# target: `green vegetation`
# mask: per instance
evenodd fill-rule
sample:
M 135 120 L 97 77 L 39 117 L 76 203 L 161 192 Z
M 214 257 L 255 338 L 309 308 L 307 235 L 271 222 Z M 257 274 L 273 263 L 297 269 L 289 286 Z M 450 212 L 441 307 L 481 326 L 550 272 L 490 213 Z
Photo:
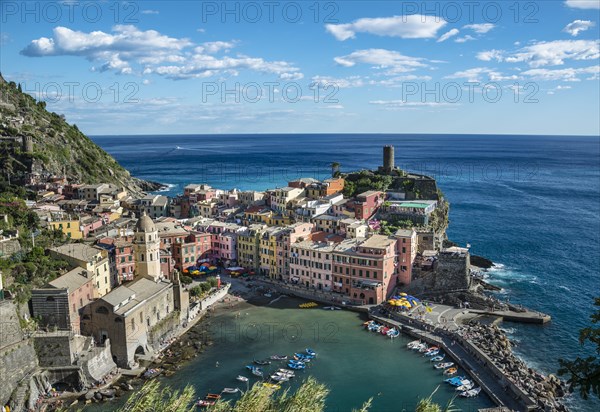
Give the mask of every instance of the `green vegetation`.
M 0 126 L 0 136 L 12 136 L 20 138 L 15 141 L 3 141 L 0 150 L 0 180 L 8 182 L 22 176 L 31 169 L 43 170 L 55 175 L 66 175 L 72 181 L 80 183 L 95 183 L 104 182 L 126 187 L 133 192 L 139 192 L 147 183 L 131 177 L 128 171 L 84 134 L 80 132 L 76 125 L 69 125 L 60 114 L 47 111 L 45 102 L 36 100 L 28 94 L 22 92 L 14 82 L 6 82 L 0 76 L 0 93 L 2 100 L 0 107 L 0 115 L 5 119 Z M 30 136 L 34 143 L 32 153 L 22 153 L 21 136 Z
M 362 171 L 349 174 L 344 177 L 346 181 L 343 193 L 345 197 L 353 197 L 363 192 L 371 190 L 386 191 L 392 183 L 394 177 L 386 175 L 379 175 L 367 170 L 362 170 Z
M 308 377 L 295 392 L 291 393 L 287 390 L 275 396 L 271 389 L 264 387 L 260 382 L 255 384 L 249 391 L 245 392 L 237 402 L 220 401 L 210 409 L 214 412 L 317 412 L 324 411 L 326 398 L 329 392 L 326 386 L 317 382 L 314 378 Z M 161 387 L 158 381 L 149 381 L 141 389 L 131 396 L 125 405 L 116 412 L 144 412 L 148 411 L 175 412 L 186 412 L 196 410 L 194 405 L 195 395 L 193 388 L 189 385 L 182 391 L 175 391 L 168 387 Z M 370 399 L 358 410 L 353 412 L 368 412 L 370 405 Z
M 295 392 L 286 390 L 279 394 L 274 394 L 272 390 L 265 387 L 259 382 L 243 394 L 237 402 L 227 401 L 219 401 L 209 409 L 214 412 L 324 412 L 326 399 L 329 393 L 329 388 L 309 376 Z M 167 386 L 162 388 L 158 381 L 154 380 L 147 383 L 130 397 L 125 405 L 116 412 L 143 412 L 150 411 L 173 412 L 190 412 L 196 410 L 194 404 L 196 395 L 193 388 L 189 385 L 182 391 L 177 391 Z M 432 401 L 433 393 L 429 398 L 421 400 L 416 407 L 415 412 L 457 412 L 452 398 L 444 408 Z M 368 412 L 371 407 L 372 399 L 368 399 L 358 410 L 354 408 L 352 412 Z
M 64 236 L 60 231 L 40 229 L 38 216 L 27 208 L 23 200 L 9 193 L 1 193 L 0 198 L 0 215 L 7 215 L 8 222 L 0 221 L 0 230 L 19 231 L 18 246 L 14 245 L 11 249 L 2 252 L 7 257 L 0 259 L 0 269 L 6 278 L 6 288 L 14 297 L 17 303 L 24 304 L 29 300 L 32 288 L 42 286 L 59 276 L 68 266 L 67 261 L 57 260 L 46 255 L 44 251 L 48 248 L 66 243 Z M 9 248 L 4 243 L 3 247 Z
M 572 361 L 568 361 L 563 359 L 559 359 L 560 366 L 559 375 L 569 375 L 568 382 L 570 391 L 578 390 L 583 399 L 587 399 L 592 394 L 600 398 L 600 327 L 595 327 L 591 326 L 580 330 L 579 341 L 581 345 L 589 344 L 590 346 L 594 347 L 595 355 L 584 358 L 579 357 Z M 600 323 L 600 297 L 596 297 L 594 305 L 599 308 L 591 316 L 591 320 L 594 325 Z
M 410 220 L 401 220 L 389 221 L 383 220 L 379 223 L 381 224 L 380 233 L 384 235 L 390 235 L 394 233 L 399 229 L 410 229 L 416 225 Z
M 190 289 L 190 295 L 193 297 L 202 297 L 213 288 L 217 287 L 218 283 L 217 279 L 214 277 L 210 277 L 206 279 L 207 280 L 191 288 Z

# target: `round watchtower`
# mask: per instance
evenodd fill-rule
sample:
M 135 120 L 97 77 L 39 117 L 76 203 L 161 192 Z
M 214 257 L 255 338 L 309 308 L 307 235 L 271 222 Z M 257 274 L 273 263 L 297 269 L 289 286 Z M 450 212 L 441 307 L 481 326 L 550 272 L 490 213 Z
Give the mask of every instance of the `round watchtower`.
M 31 136 L 23 136 L 22 141 L 22 150 L 26 153 L 32 153 L 33 151 L 33 140 Z
M 389 173 L 390 172 L 395 169 L 395 157 L 394 146 L 390 145 L 386 145 L 383 149 L 383 167 L 384 171 Z

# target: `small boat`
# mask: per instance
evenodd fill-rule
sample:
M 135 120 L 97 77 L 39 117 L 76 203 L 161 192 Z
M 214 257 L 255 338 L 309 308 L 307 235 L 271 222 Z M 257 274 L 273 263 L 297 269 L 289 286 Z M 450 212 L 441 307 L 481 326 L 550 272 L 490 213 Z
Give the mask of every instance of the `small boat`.
M 384 335 L 387 335 L 387 333 L 390 329 L 389 327 L 385 326 L 380 329 L 380 333 Z
M 276 371 L 274 375 L 284 377 L 291 378 L 295 377 L 295 373 L 293 371 L 287 372 Z
M 298 363 L 288 363 L 288 365 L 287 366 L 292 369 L 297 370 L 305 369 L 306 367 L 306 365 L 304 363 L 300 362 Z
M 305 351 L 309 356 L 315 357 L 318 354 L 315 351 L 309 348 L 306 348 Z
M 279 371 L 278 372 L 294 375 L 295 375 L 295 372 L 289 369 L 281 368 L 277 370 Z
M 247 365 L 246 368 L 248 369 L 256 376 L 262 377 L 263 376 L 263 372 L 262 369 L 257 367 L 253 365 Z
M 464 392 L 473 389 L 474 385 L 475 384 L 471 381 L 468 382 L 463 384 L 457 387 L 456 388 L 457 391 Z
M 460 393 L 459 396 L 469 398 L 478 396 L 481 391 L 481 387 L 477 387 Z
M 426 352 L 424 355 L 425 356 L 430 357 L 434 357 L 438 355 L 439 354 L 439 350 L 436 349 L 436 350 Z
M 305 363 L 305 361 L 295 360 L 296 359 L 292 359 L 288 361 L 288 365 L 292 364 L 297 365 L 304 365 Z
M 266 297 L 270 297 L 268 298 L 272 297 L 272 294 L 268 293 L 264 293 L 265 298 Z
M 286 355 L 273 355 L 269 357 L 271 358 L 269 359 L 274 360 L 287 360 L 288 358 L 288 356 Z
M 330 310 L 341 310 L 341 308 L 334 306 L 326 306 L 328 307 L 324 307 L 321 309 Z
M 314 355 L 311 355 L 303 353 L 296 353 L 293 355 L 301 360 L 307 360 L 314 359 Z
M 445 381 L 451 385 L 457 387 L 468 383 L 471 382 L 463 377 L 454 377 L 452 378 L 446 379 Z
M 387 336 L 393 339 L 399 336 L 400 332 L 395 328 L 392 328 L 387 332 Z
M 436 350 L 439 350 L 439 347 L 435 346 L 432 346 L 424 349 L 420 349 L 420 352 L 423 353 L 428 353 L 432 352 Z
M 200 400 L 198 400 L 196 404 L 199 407 L 207 407 L 215 405 L 216 402 L 214 401 L 202 399 Z
M 271 375 L 270 378 L 275 381 L 278 382 L 285 382 L 289 381 L 289 377 L 285 376 L 275 375 Z
M 434 365 L 434 368 L 437 369 L 447 369 L 453 366 L 455 364 L 452 362 L 445 362 L 443 363 L 438 363 Z
M 362 325 L 365 327 L 367 327 L 373 323 L 375 322 L 372 320 L 370 320 L 365 322 Z
M 280 389 L 281 387 L 280 385 L 266 382 L 264 382 L 263 385 L 265 387 L 267 387 L 274 390 Z
M 423 343 L 420 343 L 411 348 L 413 350 L 421 352 L 422 349 L 427 349 L 427 344 Z
M 162 369 L 158 368 L 154 369 L 154 368 L 150 369 L 149 369 L 144 372 L 143 377 L 145 379 L 151 379 L 159 375 L 162 371 Z
M 246 377 L 241 375 L 238 375 L 236 379 L 239 381 L 243 382 L 247 382 L 250 380 Z
M 221 395 L 219 394 L 212 394 L 210 393 L 206 395 L 205 399 L 212 399 L 217 400 L 221 398 Z
M 239 388 L 224 388 L 222 391 L 222 393 L 231 394 L 236 393 L 240 391 Z
M 258 365 L 270 365 L 271 363 L 270 361 L 264 360 L 254 360 L 253 362 Z
M 439 356 L 435 356 L 430 359 L 431 362 L 440 362 L 444 360 L 445 356 L 446 355 L 437 355 Z
M 453 375 L 457 373 L 457 369 L 456 367 L 452 367 L 443 371 L 444 374 L 449 376 Z
M 417 346 L 421 344 L 420 340 L 414 340 L 416 341 L 412 341 L 407 344 L 407 348 L 410 349 L 416 348 Z

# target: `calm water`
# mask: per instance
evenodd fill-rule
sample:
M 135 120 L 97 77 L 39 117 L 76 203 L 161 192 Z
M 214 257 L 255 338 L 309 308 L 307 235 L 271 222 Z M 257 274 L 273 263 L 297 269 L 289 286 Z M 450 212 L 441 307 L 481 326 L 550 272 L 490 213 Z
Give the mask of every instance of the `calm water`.
M 95 141 L 138 177 L 162 182 L 171 185 L 166 194 L 180 193 L 186 184 L 204 182 L 220 188 L 261 189 L 285 185 L 287 180 L 299 177 L 325 178 L 330 174 L 330 162 L 340 162 L 343 172 L 381 165 L 381 145 L 395 144 L 397 166 L 434 176 L 451 203 L 449 238 L 463 245 L 470 242 L 472 252 L 486 256 L 503 266 L 491 273 L 491 280 L 505 288 L 504 294 L 507 299 L 553 315 L 553 321 L 547 326 L 527 326 L 505 323 L 507 331 L 520 342 L 517 351 L 527 362 L 546 373 L 556 372 L 558 356 L 569 357 L 584 353 L 577 343 L 578 330 L 587 325 L 593 308 L 592 297 L 600 294 L 600 140 L 596 137 L 358 135 L 249 135 L 219 136 L 128 136 L 94 137 Z M 380 375 L 377 367 L 368 366 L 340 380 L 326 381 L 333 389 L 331 401 L 338 406 L 346 394 L 335 391 L 346 386 L 346 380 L 355 378 L 372 384 L 374 391 L 389 383 L 392 376 Z M 356 350 L 355 357 L 365 350 L 370 351 L 377 340 L 369 339 L 365 347 L 355 347 L 345 340 L 336 345 L 337 351 Z M 427 382 L 426 373 L 418 371 L 412 381 L 400 380 L 389 387 L 399 388 L 409 382 Z M 574 398 L 572 406 L 578 410 L 600 410 L 600 403 L 582 403 Z M 400 362 L 409 362 L 405 356 L 399 355 Z M 340 325 L 340 334 L 347 327 Z

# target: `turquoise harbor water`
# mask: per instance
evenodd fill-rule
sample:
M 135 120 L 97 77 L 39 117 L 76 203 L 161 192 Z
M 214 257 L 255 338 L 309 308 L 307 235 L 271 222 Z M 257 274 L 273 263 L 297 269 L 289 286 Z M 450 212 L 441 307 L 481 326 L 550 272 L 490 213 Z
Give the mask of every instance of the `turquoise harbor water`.
M 547 326 L 527 326 L 507 323 L 503 326 L 519 344 L 515 351 L 527 362 L 545 373 L 554 373 L 558 367 L 557 357 L 569 358 L 584 353 L 577 343 L 578 330 L 589 323 L 593 296 L 600 294 L 600 143 L 599 137 L 355 135 L 241 135 L 219 136 L 126 136 L 94 137 L 95 141 L 138 177 L 171 184 L 166 194 L 174 195 L 181 192 L 184 184 L 205 182 L 219 188 L 262 189 L 284 185 L 289 179 L 300 177 L 326 178 L 329 174 L 331 161 L 339 162 L 343 171 L 377 167 L 381 162 L 381 145 L 395 144 L 397 166 L 434 176 L 451 203 L 449 238 L 463 245 L 470 242 L 472 252 L 489 257 L 501 266 L 490 272 L 490 281 L 503 287 L 504 298 L 553 315 L 553 321 Z M 366 350 L 375 360 L 337 378 L 331 364 L 322 372 L 315 366 L 314 373 L 332 388 L 331 407 L 342 405 L 356 406 L 373 392 L 383 392 L 382 400 L 393 390 L 399 403 L 412 401 L 415 395 L 406 387 L 422 388 L 421 396 L 436 388 L 426 368 L 420 369 L 410 354 L 384 340 L 370 337 L 359 345 L 348 339 L 331 346 L 358 358 Z M 219 350 L 234 350 L 229 356 L 238 364 L 249 359 L 244 344 L 216 346 L 196 361 L 189 371 L 171 378 L 173 382 L 191 381 L 201 393 L 209 390 L 210 377 L 204 377 L 203 371 L 211 372 L 218 386 L 226 386 L 217 378 L 223 369 L 215 373 L 213 359 L 220 357 Z M 582 402 L 574 396 L 569 402 L 575 410 L 600 411 L 600 402 Z M 413 378 L 393 380 L 385 365 L 396 360 L 400 363 L 393 370 L 400 375 L 404 363 Z M 298 312 L 258 308 L 271 316 L 305 316 Z M 355 319 L 340 323 L 340 334 L 353 334 Z M 323 316 L 345 317 L 352 314 L 321 311 Z M 353 387 L 359 380 L 369 391 L 362 393 Z M 345 404 L 347 395 L 354 401 Z M 304 347 L 293 345 L 294 350 Z

